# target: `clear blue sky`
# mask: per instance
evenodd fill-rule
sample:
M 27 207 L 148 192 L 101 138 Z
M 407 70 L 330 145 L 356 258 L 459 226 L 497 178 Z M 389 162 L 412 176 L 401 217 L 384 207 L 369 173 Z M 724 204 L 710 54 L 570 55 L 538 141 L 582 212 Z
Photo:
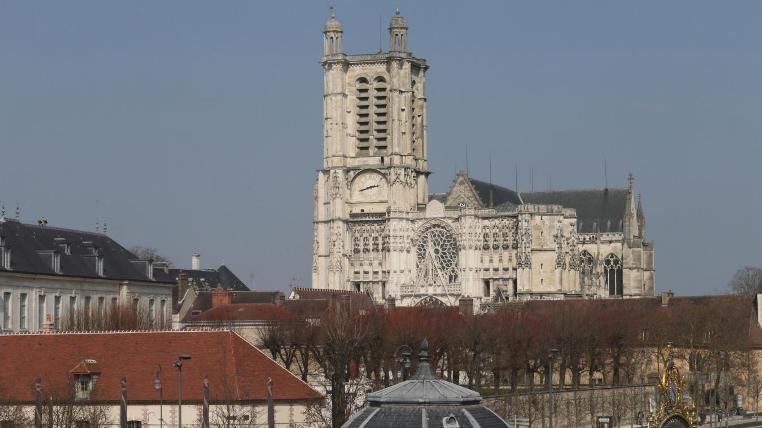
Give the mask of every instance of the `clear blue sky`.
M 109 222 L 109 234 L 125 245 L 154 246 L 180 266 L 190 266 L 190 253 L 198 250 L 206 267 L 228 264 L 247 284 L 254 280 L 258 289 L 286 289 L 293 278 L 307 287 L 310 283 L 313 173 L 321 164 L 321 28 L 329 13 L 327 1 L 66 1 L 0 0 L 0 198 L 11 213 L 19 203 L 26 222 L 45 215 L 53 226 L 93 229 L 97 220 Z M 610 186 L 625 186 L 627 173 L 633 172 L 646 209 L 648 237 L 656 242 L 657 288 L 688 294 L 719 292 L 739 266 L 762 264 L 762 2 L 648 1 L 465 2 L 461 1 L 332 1 L 345 30 L 345 49 L 353 54 L 378 50 L 379 15 L 385 28 L 397 5 L 410 24 L 410 49 L 430 62 L 428 85 L 431 189 L 446 191 L 456 168 L 465 168 L 465 146 L 470 146 L 470 175 L 487 179 L 488 156 L 493 155 L 493 181 L 513 187 L 514 164 L 519 164 L 520 189 L 527 189 L 533 167 L 535 188 L 566 188 L 603 186 L 602 160 L 607 157 Z

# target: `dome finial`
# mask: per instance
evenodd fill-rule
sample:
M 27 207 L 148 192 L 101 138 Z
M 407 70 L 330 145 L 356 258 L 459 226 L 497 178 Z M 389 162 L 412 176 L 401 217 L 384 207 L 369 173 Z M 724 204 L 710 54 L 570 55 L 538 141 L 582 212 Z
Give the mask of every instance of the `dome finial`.
M 400 14 L 400 9 L 397 7 L 395 11 L 395 15 L 399 16 Z
M 334 6 L 330 6 L 329 8 L 330 12 L 330 18 L 335 19 L 335 13 Z
M 429 358 L 428 357 L 428 353 L 429 345 L 427 339 L 428 338 L 424 338 L 420 346 L 419 358 L 419 362 L 428 362 Z

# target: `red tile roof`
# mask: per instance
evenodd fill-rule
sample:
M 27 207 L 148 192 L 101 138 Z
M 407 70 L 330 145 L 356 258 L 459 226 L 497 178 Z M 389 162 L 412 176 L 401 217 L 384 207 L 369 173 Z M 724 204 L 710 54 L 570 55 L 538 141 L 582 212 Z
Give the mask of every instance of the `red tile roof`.
M 266 401 L 266 382 L 268 377 L 272 377 L 274 400 L 296 401 L 320 399 L 320 394 L 233 332 L 227 331 L 168 331 L 164 332 L 136 332 L 0 335 L 0 386 L 3 398 L 12 402 L 34 402 L 34 378 L 41 376 L 44 395 L 53 394 L 54 400 L 70 396 L 73 369 L 81 369 L 83 363 L 92 367 L 96 365 L 100 375 L 91 397 L 94 402 L 118 402 L 120 397 L 120 379 L 125 375 L 128 382 L 128 402 L 150 402 L 158 400 L 158 393 L 153 387 L 158 364 L 162 367 L 163 397 L 177 397 L 177 371 L 172 365 L 178 355 L 189 354 L 193 358 L 183 364 L 184 387 L 183 396 L 189 403 L 202 401 L 202 384 L 204 376 L 209 377 L 211 401 Z
M 280 306 L 273 303 L 240 303 L 238 304 L 226 304 L 215 307 L 203 312 L 198 315 L 190 317 L 189 321 L 205 321 L 209 322 L 220 321 L 283 321 L 288 319 L 292 316 Z

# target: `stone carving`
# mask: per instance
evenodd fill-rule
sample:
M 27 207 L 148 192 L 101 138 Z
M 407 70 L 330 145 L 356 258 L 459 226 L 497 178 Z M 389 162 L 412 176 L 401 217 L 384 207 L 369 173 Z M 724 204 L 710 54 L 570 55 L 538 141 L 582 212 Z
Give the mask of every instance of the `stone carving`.
M 330 195 L 331 199 L 341 199 L 343 195 L 342 186 L 342 175 L 340 171 L 331 171 L 330 180 Z
M 399 184 L 409 188 L 414 188 L 416 185 L 416 175 L 414 170 L 410 168 L 392 168 L 391 173 L 391 181 L 392 185 Z

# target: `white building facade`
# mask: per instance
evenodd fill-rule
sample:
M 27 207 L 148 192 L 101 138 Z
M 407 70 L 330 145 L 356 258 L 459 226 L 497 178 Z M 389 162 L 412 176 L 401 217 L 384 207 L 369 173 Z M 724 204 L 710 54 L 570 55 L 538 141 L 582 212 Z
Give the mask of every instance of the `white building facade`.
M 653 244 L 645 240 L 645 218 L 631 177 L 627 188 L 536 192 L 519 192 L 472 178 L 459 172 L 447 194 L 429 194 L 428 183 L 426 96 L 427 61 L 408 52 L 408 26 L 398 10 L 389 24 L 389 52 L 365 55 L 350 55 L 343 52 L 343 30 L 334 16 L 324 26 L 324 87 L 323 168 L 318 171 L 314 191 L 314 230 L 312 287 L 370 292 L 377 301 L 393 298 L 398 305 L 437 304 L 454 305 L 463 297 L 472 298 L 477 305 L 517 299 L 579 297 L 633 297 L 654 295 Z
M 172 289 L 175 283 L 154 280 L 152 261 L 138 259 L 105 234 L 27 224 L 12 219 L 0 218 L 0 329 L 13 332 L 60 329 L 76 314 L 103 315 L 121 305 L 129 305 L 146 317 L 149 324 L 159 328 L 171 323 L 172 307 Z

